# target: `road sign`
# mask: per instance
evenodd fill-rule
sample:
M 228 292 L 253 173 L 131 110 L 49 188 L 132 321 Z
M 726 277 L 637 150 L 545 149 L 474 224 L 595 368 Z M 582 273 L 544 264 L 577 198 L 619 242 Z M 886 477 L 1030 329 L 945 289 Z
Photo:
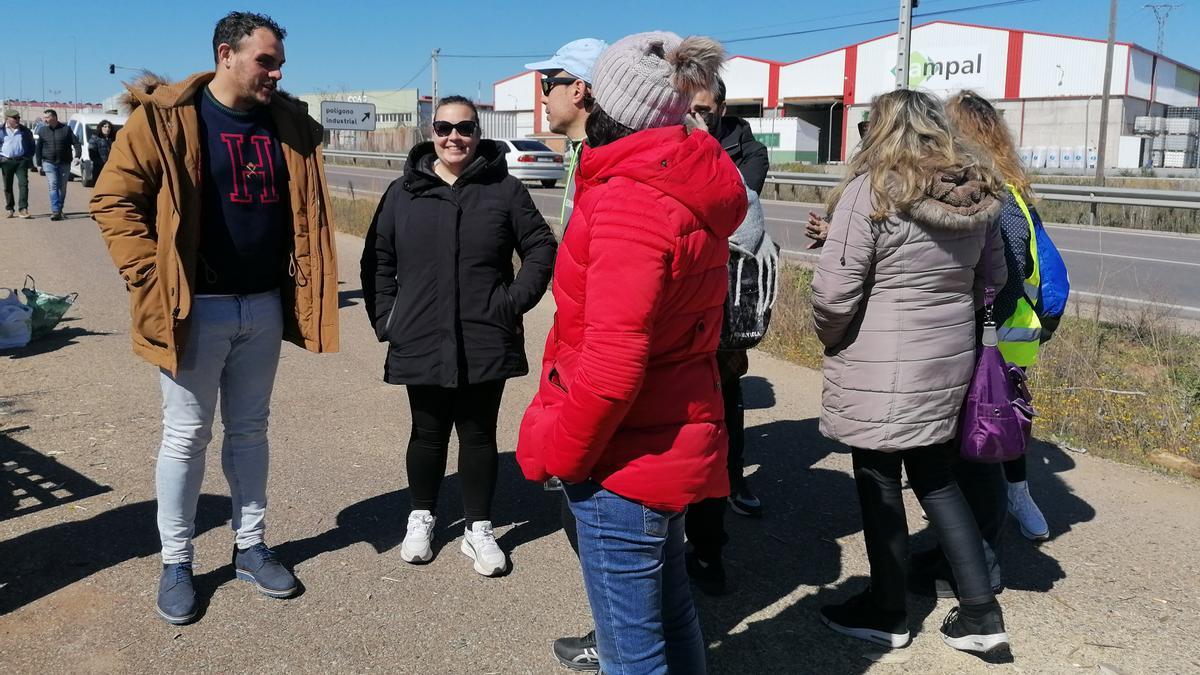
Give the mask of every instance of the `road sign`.
M 357 103 L 338 101 L 321 101 L 321 123 L 326 130 L 349 130 L 372 131 L 376 130 L 376 106 L 371 103 Z

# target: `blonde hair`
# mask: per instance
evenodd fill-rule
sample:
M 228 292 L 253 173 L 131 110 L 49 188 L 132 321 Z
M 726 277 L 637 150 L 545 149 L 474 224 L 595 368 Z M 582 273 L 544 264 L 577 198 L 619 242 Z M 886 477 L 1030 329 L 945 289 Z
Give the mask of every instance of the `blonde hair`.
M 953 125 L 967 140 L 991 156 L 996 168 L 1006 183 L 1015 187 L 1025 201 L 1031 202 L 1034 196 L 1029 179 L 1022 165 L 1009 129 L 993 105 L 987 100 L 971 90 L 963 90 L 948 100 L 946 106 L 948 118 Z
M 827 197 L 827 208 L 831 213 L 850 182 L 865 173 L 870 173 L 870 186 L 874 200 L 875 211 L 870 216 L 873 221 L 879 222 L 898 212 L 905 213 L 926 197 L 930 183 L 944 173 L 956 174 L 975 167 L 989 192 L 999 195 L 1004 185 L 991 164 L 990 155 L 973 151 L 954 136 L 944 108 L 939 100 L 923 92 L 901 89 L 875 97 L 870 110 L 868 130 L 859 152 L 849 161 L 847 177 Z

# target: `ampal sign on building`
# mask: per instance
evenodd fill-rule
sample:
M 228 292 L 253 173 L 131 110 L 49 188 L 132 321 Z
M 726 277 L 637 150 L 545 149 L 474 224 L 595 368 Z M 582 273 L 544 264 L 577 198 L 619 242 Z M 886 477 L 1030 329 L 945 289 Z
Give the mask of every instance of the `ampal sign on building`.
M 342 101 L 321 101 L 321 124 L 327 130 L 349 130 L 372 131 L 376 130 L 376 122 L 375 105 L 371 103 L 350 102 Z

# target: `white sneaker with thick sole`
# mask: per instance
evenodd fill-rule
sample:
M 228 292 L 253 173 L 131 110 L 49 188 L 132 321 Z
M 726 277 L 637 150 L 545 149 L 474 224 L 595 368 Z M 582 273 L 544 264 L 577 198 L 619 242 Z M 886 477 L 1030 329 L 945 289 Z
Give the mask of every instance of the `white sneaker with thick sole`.
M 1032 498 L 1026 481 L 1021 481 L 1008 484 L 1008 511 L 1018 522 L 1022 535 L 1033 541 L 1045 541 L 1049 539 L 1049 528 L 1044 516 Z
M 490 521 L 475 521 L 470 528 L 465 529 L 461 545 L 461 552 L 474 561 L 474 570 L 482 576 L 492 577 L 503 573 L 507 567 L 507 558 L 496 542 L 492 525 Z
M 414 510 L 409 515 L 406 534 L 401 546 L 401 558 L 406 562 L 414 564 L 428 563 L 433 557 L 431 545 L 436 519 L 429 510 Z

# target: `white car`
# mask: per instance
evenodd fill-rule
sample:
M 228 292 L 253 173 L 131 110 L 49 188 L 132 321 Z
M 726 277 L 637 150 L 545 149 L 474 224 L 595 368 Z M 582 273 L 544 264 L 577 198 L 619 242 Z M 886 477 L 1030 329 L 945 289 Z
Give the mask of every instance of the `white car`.
M 565 178 L 564 158 L 562 154 L 556 152 L 538 140 L 530 139 L 495 139 L 496 143 L 500 144 L 507 154 L 507 162 L 509 174 L 523 181 L 539 180 L 543 187 L 552 188 L 559 181 Z

